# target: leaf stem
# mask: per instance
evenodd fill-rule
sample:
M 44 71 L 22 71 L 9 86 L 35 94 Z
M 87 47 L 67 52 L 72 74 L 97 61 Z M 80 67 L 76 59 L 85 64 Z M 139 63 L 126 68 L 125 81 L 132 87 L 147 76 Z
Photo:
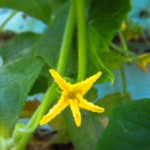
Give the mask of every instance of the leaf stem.
M 67 58 L 69 53 L 69 49 L 71 44 L 73 33 L 75 21 L 75 1 L 73 0 L 72 1 L 70 9 L 68 18 L 67 23 L 65 30 L 65 33 L 64 34 L 62 43 L 60 51 L 60 55 L 58 63 L 57 70 L 60 74 L 63 74 L 64 73 L 67 61 Z
M 86 75 L 86 71 L 87 59 L 87 55 L 86 38 L 86 18 L 85 1 L 83 0 L 76 0 L 77 13 L 77 17 L 78 33 L 78 75 L 77 80 L 80 81 L 84 79 Z
M 121 71 L 122 83 L 123 91 L 123 95 L 126 95 L 127 91 L 126 79 L 125 75 L 124 66 L 122 66 L 120 70 Z
M 19 12 L 15 10 L 12 11 L 12 12 L 1 25 L 0 28 L 0 32 L 2 32 L 6 24 Z
M 121 31 L 118 32 L 120 38 L 123 49 L 126 55 L 128 56 L 129 52 L 127 45 L 127 44 L 123 35 Z

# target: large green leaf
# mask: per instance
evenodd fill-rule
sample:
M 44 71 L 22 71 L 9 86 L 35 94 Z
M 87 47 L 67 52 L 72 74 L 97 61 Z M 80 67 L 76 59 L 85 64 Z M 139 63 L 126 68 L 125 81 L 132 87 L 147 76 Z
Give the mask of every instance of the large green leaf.
M 97 150 L 101 149 L 106 150 L 148 150 L 150 147 L 149 140 L 150 142 L 150 100 L 148 99 L 141 99 L 143 100 L 133 101 L 123 104 L 114 109 L 110 115 L 110 118 L 109 123 L 107 127 L 104 131 L 99 141 L 99 143 L 97 147 Z
M 114 36 L 114 35 L 118 30 L 120 28 L 121 24 L 127 15 L 127 13 L 130 9 L 130 0 L 117 0 L 113 1 L 107 0 L 102 0 L 104 1 L 99 0 L 95 1 L 96 0 L 92 0 L 91 3 L 90 11 L 88 19 L 89 31 L 89 36 L 90 42 L 92 46 L 91 47 L 94 51 L 97 50 L 101 50 L 104 48 L 106 51 L 107 49 L 109 44 Z
M 42 57 L 49 66 L 53 68 L 57 68 L 58 60 L 59 60 L 60 50 L 63 38 L 63 36 L 66 24 L 67 21 L 70 3 L 69 4 L 68 2 L 63 5 L 62 6 L 60 10 L 58 10 L 55 18 L 56 18 L 51 26 L 50 25 L 44 33 L 43 36 L 39 41 L 39 42 L 35 48 L 34 48 L 37 54 L 38 55 Z M 66 74 L 70 73 L 72 76 L 75 72 L 77 67 L 78 66 L 73 64 L 76 63 L 77 63 L 77 53 L 76 53 L 71 49 L 75 49 L 72 47 L 70 49 L 70 53 L 67 62 L 67 66 L 65 71 L 68 73 Z M 70 70 L 74 70 L 71 73 L 70 72 Z M 72 67 L 73 66 L 75 67 Z
M 56 16 L 56 18 L 51 26 L 47 28 L 47 29 L 44 33 L 42 37 L 39 41 L 39 42 L 35 48 L 36 53 L 43 58 L 48 65 L 54 68 L 56 68 L 57 65 L 60 52 L 61 42 L 62 44 L 63 35 L 66 23 L 67 16 L 69 8 L 67 4 L 67 6 L 65 5 L 58 13 Z
M 0 68 L 0 117 L 0 135 L 5 136 L 9 136 L 16 122 L 19 117 L 20 112 L 23 106 L 26 99 L 27 95 L 31 88 L 34 82 L 38 77 L 43 66 L 43 62 L 39 59 L 35 58 L 34 51 L 32 50 L 34 45 L 38 41 L 40 36 L 32 33 L 24 33 L 18 35 L 4 44 L 0 49 L 0 54 L 2 57 L 4 61 L 4 65 Z
M 40 35 L 32 33 L 22 33 L 17 35 L 12 39 L 11 39 L 7 42 L 1 47 L 0 48 L 0 55 L 3 57 L 4 63 L 7 63 L 12 61 L 18 58 L 23 57 L 29 55 L 29 56 L 34 55 L 32 50 L 34 45 L 36 44 L 40 37 Z
M 22 1 L 18 0 L 0 0 L 0 7 L 4 7 L 4 8 L 6 7 L 16 9 L 20 11 L 22 11 L 32 16 L 44 21 L 45 23 L 49 24 L 51 20 L 51 9 L 50 0 L 20 0 Z
M 40 59 L 34 58 L 29 58 L 31 57 L 27 58 L 18 59 L 0 68 L 0 135 L 5 136 L 5 137 L 9 136 L 16 122 L 19 117 L 20 112 L 23 106 L 26 99 L 28 93 L 35 80 L 38 76 L 41 69 L 43 65 L 43 63 Z

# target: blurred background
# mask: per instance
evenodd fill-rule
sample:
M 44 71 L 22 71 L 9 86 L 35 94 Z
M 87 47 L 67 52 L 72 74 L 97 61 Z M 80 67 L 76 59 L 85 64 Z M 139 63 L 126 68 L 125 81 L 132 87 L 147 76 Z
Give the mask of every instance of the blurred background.
M 135 100 L 145 98 L 150 98 L 150 64 L 149 66 L 150 60 L 150 0 L 132 0 L 132 9 L 128 15 L 128 17 L 123 23 L 121 29 L 122 34 L 124 37 L 124 41 L 128 49 L 132 53 L 123 54 L 125 56 L 130 56 L 128 57 L 133 59 L 124 65 L 124 70 L 113 66 L 108 66 L 108 67 L 116 69 L 112 69 L 115 77 L 115 81 L 113 85 L 111 82 L 95 85 L 98 90 L 98 96 L 95 102 L 96 102 L 100 99 L 104 98 L 106 95 L 116 93 L 127 94 L 126 96 L 129 94 L 132 99 Z M 0 45 L 2 40 L 6 40 L 10 38 L 17 33 L 30 32 L 41 34 L 43 33 L 47 26 L 44 22 L 43 22 L 31 17 L 24 13 L 9 9 L 4 9 L 0 8 Z M 33 95 L 28 97 L 28 100 L 33 101 L 36 99 L 42 101 L 44 97 L 44 93 L 38 93 L 40 94 Z M 111 46 L 110 44 L 110 49 L 115 49 L 113 44 L 119 45 L 118 39 L 120 30 L 113 39 Z M 142 59 L 144 60 L 139 62 L 137 61 L 133 61 L 134 57 L 132 58 L 133 53 L 139 56 L 140 61 L 146 54 L 146 59 Z M 4 65 L 3 64 L 3 60 L 0 56 L 0 66 Z M 50 128 L 50 126 L 46 125 L 41 128 L 45 129 Z M 109 60 L 114 62 L 119 60 Z M 21 121 L 26 122 L 26 120 L 24 119 Z M 118 48 L 118 52 L 121 53 Z M 104 63 L 107 66 L 107 62 L 106 60 L 106 64 Z M 39 104 L 37 101 L 37 106 Z

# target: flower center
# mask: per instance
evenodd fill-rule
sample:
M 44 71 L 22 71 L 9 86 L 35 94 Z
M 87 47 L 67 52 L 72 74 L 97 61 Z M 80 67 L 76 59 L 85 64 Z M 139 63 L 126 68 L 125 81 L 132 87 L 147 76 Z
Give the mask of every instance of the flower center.
M 76 93 L 72 92 L 69 92 L 68 95 L 68 99 L 78 99 L 76 97 Z

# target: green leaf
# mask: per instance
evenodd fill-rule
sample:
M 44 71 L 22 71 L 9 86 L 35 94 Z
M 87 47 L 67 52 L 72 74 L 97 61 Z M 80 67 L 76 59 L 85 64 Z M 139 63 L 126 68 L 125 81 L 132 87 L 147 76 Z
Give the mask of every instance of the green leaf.
M 47 29 L 43 35 L 43 36 L 39 41 L 39 43 L 35 48 L 36 53 L 43 58 L 48 65 L 54 68 L 56 68 L 57 65 L 60 52 L 60 49 L 63 37 L 65 27 L 67 18 L 67 16 L 69 9 L 68 5 L 65 5 L 58 13 L 56 16 L 56 18 L 51 26 L 47 28 Z
M 129 58 L 126 58 L 122 56 L 121 55 L 116 53 L 117 52 L 110 51 L 108 52 L 100 52 L 101 59 L 102 61 L 105 65 L 107 67 L 111 70 L 117 69 L 121 68 L 124 64 L 131 61 Z
M 30 58 L 18 59 L 8 64 L 1 67 L 0 70 L 0 118 L 0 135 L 3 136 L 8 137 L 11 133 L 18 118 L 25 101 L 28 93 L 34 82 L 38 76 L 40 72 L 43 65 L 43 62 L 39 59 L 28 57 Z
M 108 48 L 108 45 L 111 41 L 114 36 L 114 35 L 120 28 L 121 24 L 126 17 L 127 16 L 127 12 L 129 11 L 131 7 L 130 4 L 130 0 L 117 0 L 113 1 L 107 0 L 102 0 L 104 1 L 99 0 L 95 1 L 96 0 L 92 0 L 91 2 L 88 21 L 89 29 L 89 37 L 91 46 L 94 51 L 99 50 L 97 51 L 102 51 L 100 50 L 105 49 L 105 52 Z
M 31 33 L 22 33 L 17 35 L 12 39 L 7 42 L 1 47 L 0 48 L 0 55 L 3 57 L 4 63 L 7 63 L 19 58 L 22 57 L 29 55 L 29 56 L 33 55 L 33 51 L 32 50 L 33 46 L 35 46 L 35 45 L 39 39 L 40 37 L 40 35 Z
M 122 96 L 121 93 L 118 92 L 118 93 L 109 94 L 107 95 L 103 98 L 99 100 L 98 100 L 97 104 L 100 106 L 105 108 L 105 113 L 104 111 L 103 115 L 108 115 L 112 109 L 113 109 L 124 102 L 125 97 Z
M 0 3 L 0 7 L 2 7 L 7 8 L 5 7 L 16 9 L 20 11 L 22 11 L 28 14 L 29 14 L 29 15 L 44 21 L 45 23 L 49 24 L 51 20 L 51 5 L 50 0 L 20 0 L 22 1 L 16 0 L 1 0 Z
M 114 76 L 112 72 L 106 67 L 96 53 L 94 52 L 90 53 L 89 51 L 88 56 L 89 54 L 88 59 L 89 59 L 88 63 L 89 61 L 88 69 L 88 73 L 90 77 L 91 73 L 93 74 L 99 71 L 100 71 L 102 72 L 102 76 L 98 79 L 98 83 L 101 83 L 106 82 L 110 80 L 111 80 L 113 84 L 114 80 Z
M 148 99 L 141 99 L 143 100 L 132 101 L 128 103 L 123 104 L 114 109 L 110 115 L 110 118 L 109 123 L 107 127 L 102 134 L 101 139 L 100 137 L 99 143 L 97 147 L 97 150 L 101 149 L 106 150 L 135 150 L 139 149 L 139 150 L 143 149 L 144 150 L 149 148 L 150 134 L 150 107 L 150 100 Z
M 97 98 L 98 94 L 98 90 L 93 87 L 84 95 L 84 98 L 88 100 L 89 101 L 93 101 Z
M 67 129 L 70 138 L 74 145 L 76 150 L 95 150 L 98 142 L 99 136 L 100 138 L 100 132 L 101 134 L 104 128 L 101 124 L 100 119 L 100 114 L 92 113 L 85 110 L 81 111 L 82 115 L 82 122 L 81 127 L 77 127 L 75 124 L 74 119 L 72 115 L 72 113 L 68 108 L 66 111 L 65 109 L 64 115 L 66 122 L 67 126 L 66 127 L 66 131 Z
M 58 10 L 54 21 L 51 26 L 49 26 L 43 35 L 43 36 L 39 41 L 39 42 L 35 48 L 34 49 L 38 56 L 41 56 L 48 65 L 53 68 L 57 68 L 58 61 L 60 53 L 61 43 L 62 45 L 63 35 L 65 30 L 66 22 L 67 22 L 69 9 L 70 3 L 69 4 L 68 2 L 63 5 L 62 6 L 60 10 Z M 77 53 L 75 52 L 73 47 L 71 47 L 70 50 L 69 59 L 68 57 L 67 63 L 68 65 L 65 71 L 67 72 L 65 73 L 71 75 L 69 76 L 74 76 L 75 73 L 77 69 L 76 69 L 77 67 L 78 66 L 73 64 L 77 63 Z M 75 67 L 72 67 L 73 66 Z
M 32 88 L 31 89 L 30 93 L 29 94 L 29 95 L 33 95 L 39 93 L 45 93 L 48 88 L 48 82 L 47 78 L 41 75 L 39 75 L 39 76 L 36 80 Z M 47 69 L 47 73 L 49 73 L 48 70 Z M 49 78 L 50 78 L 50 74 L 49 74 Z

